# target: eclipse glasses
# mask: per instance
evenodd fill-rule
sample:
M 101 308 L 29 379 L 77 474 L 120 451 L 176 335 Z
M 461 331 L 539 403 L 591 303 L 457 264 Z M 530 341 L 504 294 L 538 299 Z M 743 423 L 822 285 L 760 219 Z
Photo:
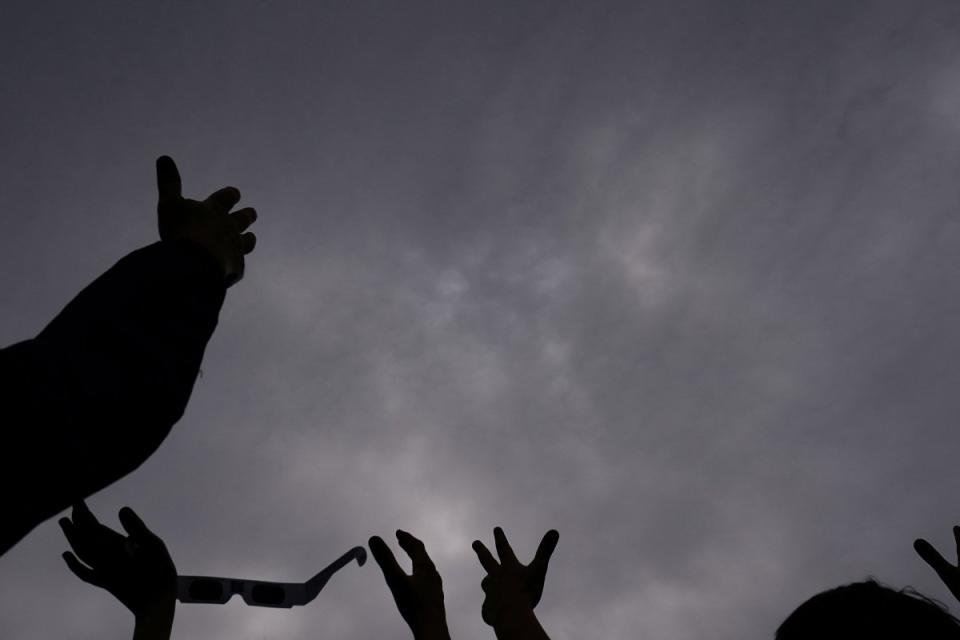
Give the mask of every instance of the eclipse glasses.
M 332 575 L 355 559 L 360 567 L 366 562 L 366 550 L 359 546 L 353 548 L 304 583 L 269 582 L 265 581 L 205 576 L 177 576 L 177 599 L 183 603 L 224 604 L 230 600 L 234 594 L 240 594 L 246 605 L 279 608 L 288 608 L 305 605 L 315 599 Z

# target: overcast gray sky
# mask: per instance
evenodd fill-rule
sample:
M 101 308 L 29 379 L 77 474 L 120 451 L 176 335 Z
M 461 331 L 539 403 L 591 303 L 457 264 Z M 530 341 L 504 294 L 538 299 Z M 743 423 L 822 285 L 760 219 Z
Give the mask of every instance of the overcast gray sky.
M 817 590 L 871 576 L 949 600 L 910 545 L 921 534 L 949 552 L 951 525 L 960 521 L 957 418 L 960 413 L 960 7 L 953 1 L 648 0 L 643 2 L 5 2 L 0 18 L 0 273 L 2 345 L 34 335 L 83 287 L 127 252 L 156 240 L 154 158 L 167 153 L 179 162 L 186 195 L 198 197 L 231 183 L 260 214 L 245 280 L 230 290 L 187 413 L 157 454 L 138 471 L 88 501 L 108 524 L 127 503 L 166 541 L 181 572 L 303 580 L 350 547 L 402 527 L 423 538 L 444 577 L 451 630 L 457 639 L 493 638 L 480 616 L 482 572 L 469 545 L 501 525 L 526 558 L 547 528 L 561 531 L 539 615 L 553 638 L 767 639 L 792 608 Z M 52 519 L 0 560 L 0 624 L 9 638 L 125 638 L 133 618 L 107 594 L 75 579 L 59 558 L 67 544 Z M 312 605 L 287 612 L 229 605 L 178 607 L 175 638 L 368 640 L 409 635 L 374 564 L 342 570 Z

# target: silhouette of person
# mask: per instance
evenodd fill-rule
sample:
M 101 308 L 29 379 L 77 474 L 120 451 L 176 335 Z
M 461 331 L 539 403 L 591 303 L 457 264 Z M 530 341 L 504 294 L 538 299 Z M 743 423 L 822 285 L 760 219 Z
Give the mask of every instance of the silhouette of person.
M 73 551 L 64 552 L 63 557 L 71 571 L 83 581 L 106 590 L 129 609 L 135 617 L 134 640 L 168 640 L 171 632 L 176 603 L 177 570 L 162 540 L 150 531 L 132 509 L 125 507 L 119 512 L 120 523 L 128 535 L 119 533 L 100 523 L 82 502 L 73 507 L 72 518 L 60 518 L 59 523 Z
M 853 638 L 868 638 L 872 640 L 902 640 L 908 638 L 931 640 L 960 639 L 960 622 L 937 603 L 912 590 L 896 591 L 871 579 L 834 588 L 815 595 L 801 605 L 781 624 L 776 633 L 776 640 L 849 640 Z
M 226 289 L 244 275 L 244 256 L 254 249 L 255 236 L 246 230 L 257 218 L 252 207 L 230 212 L 241 196 L 234 187 L 221 188 L 202 202 L 181 197 L 181 177 L 171 157 L 157 159 L 159 241 L 130 253 L 83 290 L 35 337 L 0 350 L 0 404 L 3 414 L 3 443 L 0 449 L 0 481 L 12 496 L 0 525 L 0 555 L 41 522 L 133 471 L 155 451 L 185 410 L 208 341 L 214 331 Z
M 560 536 L 555 530 L 549 531 L 543 538 L 531 563 L 525 566 L 518 561 L 501 528 L 495 528 L 494 533 L 499 563 L 479 540 L 472 545 L 487 575 L 480 584 L 486 595 L 481 610 L 484 621 L 493 627 L 499 640 L 549 640 L 533 612 L 542 595 L 549 560 Z M 398 530 L 396 534 L 398 543 L 412 561 L 412 575 L 406 574 L 385 542 L 378 536 L 371 537 L 368 544 L 373 557 L 380 567 L 400 613 L 413 633 L 415 640 L 450 640 L 446 617 L 441 577 L 421 541 L 406 531 Z

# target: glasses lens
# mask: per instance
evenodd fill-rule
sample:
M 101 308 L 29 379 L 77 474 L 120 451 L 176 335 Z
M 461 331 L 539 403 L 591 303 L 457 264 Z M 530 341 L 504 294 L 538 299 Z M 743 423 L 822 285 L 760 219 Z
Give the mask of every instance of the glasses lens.
M 274 585 L 268 585 L 258 584 L 253 587 L 251 591 L 251 596 L 254 601 L 260 604 L 267 605 L 280 605 L 286 600 L 286 591 L 283 587 Z
M 217 601 L 221 599 L 223 594 L 223 586 L 221 582 L 215 580 L 197 579 L 192 582 L 189 587 L 188 592 L 190 598 L 195 600 L 208 601 Z

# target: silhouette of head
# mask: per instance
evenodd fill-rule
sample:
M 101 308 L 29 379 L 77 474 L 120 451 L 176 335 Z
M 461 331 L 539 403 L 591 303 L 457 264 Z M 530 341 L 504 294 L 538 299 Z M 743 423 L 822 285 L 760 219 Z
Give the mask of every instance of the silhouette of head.
M 960 621 L 949 614 L 943 606 L 910 589 L 896 591 L 871 579 L 827 590 L 814 596 L 799 606 L 781 625 L 776 633 L 776 640 L 853 640 L 861 638 L 865 640 L 891 640 L 922 639 L 927 640 L 960 639 Z

